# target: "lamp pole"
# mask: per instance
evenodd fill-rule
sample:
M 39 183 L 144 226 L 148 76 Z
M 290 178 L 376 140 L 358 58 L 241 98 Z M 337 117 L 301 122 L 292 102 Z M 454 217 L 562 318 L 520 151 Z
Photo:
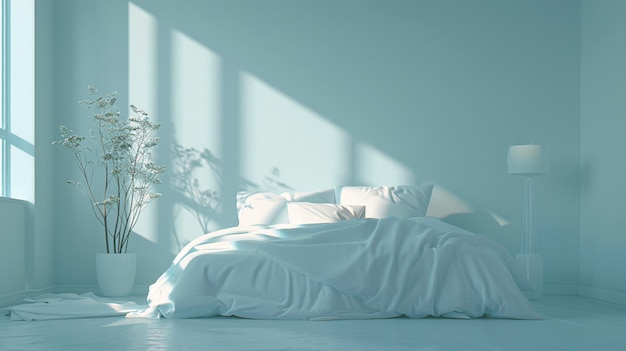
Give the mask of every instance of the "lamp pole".
M 524 177 L 524 198 L 523 221 L 523 235 L 522 240 L 521 253 L 526 254 L 533 254 L 537 253 L 537 240 L 535 220 L 535 206 L 534 201 L 535 199 L 533 185 L 533 176 L 528 175 Z
M 524 177 L 524 193 L 522 235 L 522 242 L 520 254 L 516 254 L 516 259 L 522 271 L 535 288 L 534 292 L 527 292 L 527 296 L 531 299 L 537 299 L 542 296 L 543 288 L 543 256 L 537 252 L 537 238 L 535 220 L 535 198 L 533 186 L 533 178 L 538 175 L 545 173 L 542 150 L 540 145 L 514 145 L 509 148 L 507 157 L 508 173 L 512 175 L 520 175 Z

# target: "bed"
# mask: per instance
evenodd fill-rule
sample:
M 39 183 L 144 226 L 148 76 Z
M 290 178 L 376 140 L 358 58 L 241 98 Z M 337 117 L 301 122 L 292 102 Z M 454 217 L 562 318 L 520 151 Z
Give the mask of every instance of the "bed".
M 485 236 L 469 232 L 425 215 L 433 185 L 425 186 L 343 187 L 308 193 L 239 193 L 237 198 L 239 225 L 203 235 L 186 245 L 175 258 L 170 266 L 150 287 L 148 297 L 149 308 L 143 314 L 175 318 L 226 316 L 259 319 L 300 319 L 313 320 L 390 318 L 397 317 L 421 318 L 426 317 L 540 319 L 525 295 L 534 288 L 523 275 L 514 259 L 500 244 Z

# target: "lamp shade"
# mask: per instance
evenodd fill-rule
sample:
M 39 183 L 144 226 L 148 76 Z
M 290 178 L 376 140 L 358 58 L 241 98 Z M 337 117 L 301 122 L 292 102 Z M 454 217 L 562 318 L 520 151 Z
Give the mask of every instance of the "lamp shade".
M 539 145 L 515 145 L 509 147 L 507 157 L 508 173 L 512 175 L 524 175 L 529 176 L 543 174 L 545 173 L 545 163 L 543 158 L 542 147 Z

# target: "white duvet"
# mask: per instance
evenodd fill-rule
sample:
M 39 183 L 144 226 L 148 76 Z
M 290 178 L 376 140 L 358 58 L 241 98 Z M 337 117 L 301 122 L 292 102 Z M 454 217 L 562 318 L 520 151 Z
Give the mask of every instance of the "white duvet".
M 205 317 L 219 315 L 263 319 L 357 319 L 405 316 L 412 318 L 435 316 L 462 318 L 486 316 L 500 318 L 533 319 L 540 318 L 521 290 L 532 290 L 532 286 L 521 273 L 515 261 L 503 247 L 487 237 L 470 233 L 432 218 L 399 219 L 391 217 L 383 219 L 362 219 L 335 223 L 294 226 L 234 227 L 204 235 L 191 242 L 177 255 L 172 264 L 150 288 L 148 298 L 149 312 L 172 318 Z

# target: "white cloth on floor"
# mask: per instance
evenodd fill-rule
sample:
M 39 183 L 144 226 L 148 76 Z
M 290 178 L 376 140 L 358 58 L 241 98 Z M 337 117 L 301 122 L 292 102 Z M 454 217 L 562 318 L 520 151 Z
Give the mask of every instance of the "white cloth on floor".
M 11 320 L 19 320 L 28 321 L 61 319 L 124 316 L 128 313 L 146 309 L 146 305 L 139 305 L 132 301 L 120 301 L 120 299 L 105 298 L 97 296 L 90 292 L 83 294 L 66 293 L 62 294 L 45 294 L 32 298 L 26 297 L 23 304 L 8 307 L 0 309 L 0 315 L 9 315 Z

